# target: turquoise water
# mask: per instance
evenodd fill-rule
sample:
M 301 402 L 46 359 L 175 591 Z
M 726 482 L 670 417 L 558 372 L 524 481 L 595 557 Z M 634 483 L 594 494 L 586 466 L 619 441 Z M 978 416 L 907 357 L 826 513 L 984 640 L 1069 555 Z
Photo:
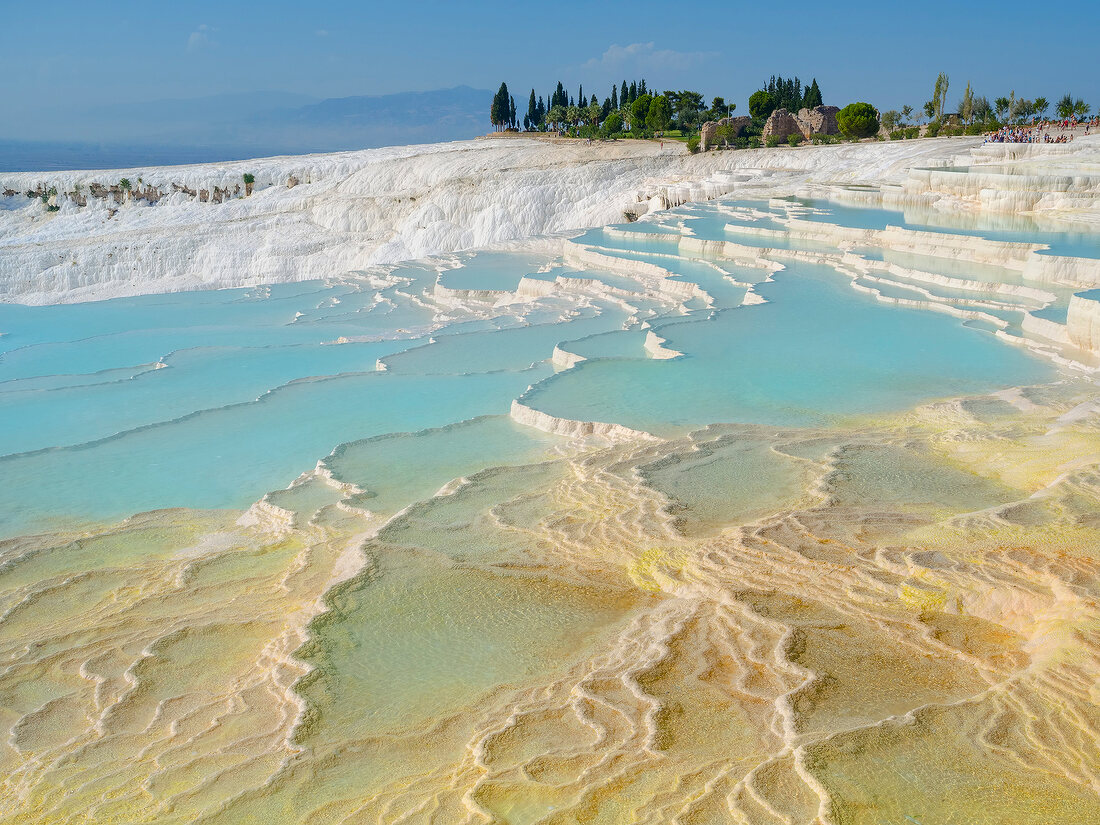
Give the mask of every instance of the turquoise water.
M 714 423 L 815 424 L 853 415 L 903 409 L 922 400 L 1044 380 L 1053 370 L 1023 352 L 997 342 L 984 328 L 941 315 L 886 306 L 851 291 L 846 279 L 822 266 L 792 264 L 771 283 L 760 283 L 764 272 L 678 254 L 675 236 L 665 227 L 642 221 L 623 227 L 652 238 L 617 238 L 595 229 L 583 239 L 608 256 L 654 262 L 678 279 L 698 283 L 715 298 L 713 308 L 692 300 L 686 310 L 641 297 L 637 280 L 614 272 L 576 269 L 536 254 L 480 253 L 462 256 L 463 266 L 440 273 L 432 264 L 410 264 L 370 276 L 245 289 L 181 293 L 47 307 L 0 306 L 0 473 L 20 483 L 0 485 L 0 533 L 7 535 L 73 524 L 107 521 L 157 507 L 240 508 L 287 484 L 327 456 L 335 477 L 364 486 L 367 507 L 389 506 L 487 466 L 533 460 L 552 445 L 506 418 L 514 398 L 562 418 L 615 422 L 659 433 L 676 433 Z M 434 306 L 430 296 L 437 279 L 456 288 L 509 290 L 541 269 L 540 278 L 589 278 L 628 293 L 630 305 L 568 290 L 534 301 Z M 661 216 L 685 222 L 700 237 L 727 238 L 728 213 L 712 205 L 698 205 Z M 359 444 L 369 444 L 372 456 L 383 447 L 376 439 L 425 430 L 438 435 L 395 440 L 389 472 L 355 464 Z M 644 321 L 685 357 L 660 362 L 646 357 Z M 590 359 L 557 375 L 548 359 L 557 345 Z M 754 281 L 766 304 L 740 307 L 746 291 L 733 281 Z M 902 285 L 883 289 L 890 295 L 917 297 Z M 446 428 L 473 419 L 489 422 L 455 430 Z M 883 219 L 870 209 L 859 218 L 872 223 Z M 766 203 L 730 204 L 775 212 Z M 999 313 L 1016 324 L 1020 313 Z
M 1052 377 L 1052 368 L 953 319 L 922 311 L 891 307 L 852 292 L 840 277 L 821 266 L 794 265 L 757 289 L 770 303 L 719 312 L 713 316 L 654 326 L 671 347 L 687 356 L 673 361 L 606 360 L 585 362 L 544 382 L 530 393 L 526 402 L 553 415 L 616 423 L 661 434 L 671 434 L 717 422 L 746 422 L 791 425 L 821 424 L 844 416 L 903 409 L 923 399 L 987 391 L 1000 386 L 1040 381 Z
M 811 207 L 815 210 L 798 218 L 864 229 L 884 229 L 889 225 L 920 231 L 943 232 L 1002 241 L 1046 244 L 1051 248 L 1039 254 L 1061 255 L 1096 258 L 1100 256 L 1100 240 L 1093 234 L 1051 230 L 1040 226 L 1033 220 L 1025 216 L 1013 216 L 1009 219 L 1000 216 L 977 213 L 963 216 L 947 216 L 928 210 L 895 210 L 852 207 L 821 200 L 802 200 L 798 202 Z
M 506 253 L 479 253 L 475 256 L 464 256 L 461 267 L 444 271 L 440 276 L 440 283 L 448 287 L 456 289 L 487 290 L 515 290 L 521 278 L 530 273 L 534 273 L 547 262 L 546 257 L 532 255 L 522 256 Z
M 1083 597 L 1059 613 L 1052 657 L 1026 655 L 1049 632 L 1050 592 L 1084 594 L 1097 496 L 1073 461 L 1098 449 L 1087 411 L 1091 383 L 993 335 L 995 324 L 883 303 L 852 288 L 852 273 L 782 257 L 758 268 L 680 253 L 678 242 L 592 231 L 584 243 L 605 256 L 594 271 L 537 253 L 469 253 L 289 286 L 180 294 L 57 307 L 0 307 L 0 701 L 9 743 L 0 821 L 209 823 L 436 822 L 580 823 L 753 821 L 767 805 L 777 822 L 814 819 L 824 787 L 837 822 L 992 822 L 1014 817 L 1030 823 L 1087 821 L 1096 801 L 1071 780 L 1088 756 L 1093 610 Z M 726 202 L 661 213 L 660 223 L 727 236 L 728 213 L 769 204 Z M 514 401 L 565 419 L 612 421 L 676 438 L 639 441 L 620 431 L 579 439 L 581 428 L 529 418 Z M 631 261 L 651 262 L 708 291 L 714 302 L 670 300 L 653 273 L 625 275 Z M 874 270 L 886 295 L 920 298 L 916 284 Z M 435 293 L 440 282 L 498 293 L 464 303 Z M 549 296 L 506 293 L 538 270 Z M 798 732 L 808 760 L 796 766 L 784 728 Z M 1009 749 L 980 747 L 993 719 Z M 1035 729 L 1072 745 L 1060 761 Z M 927 291 L 973 306 L 971 294 L 933 286 Z M 683 355 L 645 349 L 652 332 Z M 1064 292 L 1041 316 L 1065 320 Z M 1014 685 L 1011 694 L 989 689 L 990 673 Z M 943 275 L 957 262 L 930 258 L 926 267 Z M 566 369 L 555 347 L 587 358 Z M 1007 787 L 1008 806 L 978 792 Z M 995 312 L 1015 325 L 1023 313 L 1011 306 Z M 914 412 L 914 404 L 978 393 Z M 796 688 L 808 671 L 819 676 L 810 692 Z M 983 393 L 1019 385 L 1019 397 Z

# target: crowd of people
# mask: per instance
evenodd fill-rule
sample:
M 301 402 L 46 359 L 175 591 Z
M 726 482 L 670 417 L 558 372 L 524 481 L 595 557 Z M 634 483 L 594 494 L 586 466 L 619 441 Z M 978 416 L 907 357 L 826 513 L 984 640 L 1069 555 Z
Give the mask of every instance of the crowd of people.
M 1069 118 L 1053 121 L 1041 121 L 1028 125 L 1006 125 L 988 136 L 986 142 L 999 143 L 1068 143 L 1075 138 L 1075 129 L 1084 125 L 1084 135 L 1089 135 L 1092 128 L 1100 126 L 1100 116 L 1086 120 L 1079 120 L 1075 118 Z
M 1031 127 L 1019 126 L 1005 126 L 989 135 L 986 141 L 988 143 L 1066 143 L 1073 140 L 1074 136 L 1072 132 L 1053 135 L 1049 130 L 1044 128 L 1044 124 L 1037 124 Z

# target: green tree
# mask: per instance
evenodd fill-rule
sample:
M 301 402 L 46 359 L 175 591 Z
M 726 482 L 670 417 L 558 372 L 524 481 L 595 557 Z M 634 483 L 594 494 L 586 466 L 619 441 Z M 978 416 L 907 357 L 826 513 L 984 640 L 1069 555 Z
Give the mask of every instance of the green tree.
M 1083 99 L 1076 99 L 1073 106 L 1073 115 L 1079 119 L 1083 119 L 1089 115 L 1091 108 Z
M 530 93 L 525 124 L 528 128 L 535 128 L 539 125 L 538 112 L 538 105 L 533 87 Z
M 546 116 L 546 121 L 548 125 L 552 125 L 559 130 L 566 120 L 567 114 L 566 108 L 560 104 L 551 107 Z
M 602 118 L 602 114 L 603 110 L 601 105 L 593 100 L 589 105 L 587 109 L 587 119 L 590 124 L 594 126 L 598 125 Z
M 1010 100 L 1006 97 L 1002 96 L 995 99 L 994 104 L 995 109 L 998 120 L 1003 122 L 1007 117 L 1010 107 Z
M 879 114 L 876 108 L 867 102 L 856 102 L 850 104 L 839 111 L 836 116 L 837 124 L 840 130 L 846 137 L 855 138 L 863 138 L 875 135 L 879 130 L 880 125 Z
M 606 134 L 613 135 L 620 133 L 622 130 L 623 122 L 621 114 L 617 111 L 612 111 L 606 118 L 603 123 L 603 129 Z
M 646 124 L 648 128 L 654 131 L 663 131 L 668 129 L 671 124 L 672 116 L 672 111 L 667 97 L 660 95 L 653 98 L 648 109 L 646 120 Z
M 119 188 L 125 191 L 129 191 L 131 188 L 131 183 L 129 179 L 124 177 L 120 179 L 119 184 Z
M 1034 112 L 1034 106 L 1033 102 L 1024 98 L 1021 98 L 1014 101 L 1011 114 L 1012 118 L 1015 122 L 1019 122 L 1028 120 Z
M 728 123 L 718 125 L 715 131 L 715 137 L 718 142 L 727 147 L 737 139 L 737 128 Z
M 932 100 L 934 111 L 929 116 L 938 121 L 942 121 L 944 112 L 944 108 L 949 84 L 949 79 L 947 75 L 941 72 L 937 77 L 934 86 L 934 92 Z
M 902 117 L 902 123 L 908 123 L 913 113 L 913 109 L 910 105 L 906 105 L 902 107 L 902 108 L 900 113 Z
M 983 96 L 979 96 L 974 99 L 973 104 L 973 116 L 974 122 L 983 123 L 989 121 L 993 114 L 992 108 L 988 100 Z
M 1072 117 L 1074 108 L 1074 100 L 1071 94 L 1065 94 L 1058 102 L 1055 109 L 1056 113 L 1059 118 L 1064 119 Z
M 759 90 L 751 95 L 748 102 L 750 115 L 757 123 L 763 123 L 777 107 L 774 101 L 767 91 Z
M 243 173 L 242 178 L 245 185 L 245 192 L 246 196 L 250 196 L 252 192 L 255 179 L 253 174 L 249 173 Z
M 772 76 L 768 82 L 760 91 L 766 91 L 773 101 L 773 110 L 779 108 L 785 108 L 789 111 L 796 112 L 803 106 L 804 97 L 799 77 L 787 78 Z
M 517 109 L 515 103 L 514 97 L 510 96 L 508 97 L 509 103 L 509 114 L 508 121 L 510 126 L 514 128 L 517 123 Z
M 675 110 L 677 120 L 681 129 L 693 129 L 698 126 L 705 107 L 703 95 L 696 91 L 684 90 L 679 93 L 679 97 Z
M 506 85 L 503 81 L 498 91 L 494 96 L 490 110 L 490 119 L 492 124 L 496 127 L 502 128 L 509 122 L 511 114 L 510 103 L 510 96 Z
M 961 100 L 958 106 L 958 112 L 964 123 L 968 124 L 972 122 L 973 116 L 973 110 L 974 96 L 969 82 L 968 82 Z
M 639 95 L 631 105 L 631 121 L 632 131 L 640 131 L 645 125 L 646 119 L 652 99 L 649 95 Z
M 901 113 L 895 110 L 890 110 L 882 113 L 881 120 L 881 127 L 888 132 L 892 132 L 900 126 L 901 122 Z
M 616 110 L 619 108 L 618 95 L 618 91 L 617 87 L 613 83 L 610 98 L 611 108 Z
M 823 105 L 822 95 L 816 79 L 814 78 L 810 87 L 807 88 L 803 99 L 803 107 L 812 109 L 816 106 Z
M 566 107 L 568 104 L 568 98 L 565 92 L 561 81 L 558 81 L 555 92 L 552 94 L 549 105 L 552 109 L 555 106 L 559 106 Z
M 1034 102 L 1035 113 L 1041 118 L 1045 118 L 1049 105 L 1049 101 L 1044 97 L 1040 96 L 1035 99 Z

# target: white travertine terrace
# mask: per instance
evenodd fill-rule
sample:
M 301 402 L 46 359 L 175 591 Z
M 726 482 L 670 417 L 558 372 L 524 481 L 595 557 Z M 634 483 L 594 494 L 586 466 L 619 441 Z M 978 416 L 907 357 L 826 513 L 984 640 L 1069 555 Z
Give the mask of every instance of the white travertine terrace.
M 519 424 L 526 425 L 547 433 L 573 438 L 600 437 L 612 442 L 661 441 L 656 436 L 618 424 L 603 422 L 577 421 L 553 416 L 528 406 L 518 399 L 513 400 L 510 411 L 510 417 Z
M 1094 383 L 1069 377 L 1050 385 L 930 403 L 854 426 L 809 428 L 724 424 L 666 439 L 612 422 L 572 420 L 538 410 L 538 388 L 505 400 L 489 426 L 565 436 L 511 465 L 492 466 L 492 439 L 472 439 L 473 467 L 452 469 L 420 493 L 393 491 L 392 511 L 372 505 L 369 477 L 442 457 L 438 430 L 398 435 L 418 445 L 389 453 L 369 438 L 345 467 L 338 460 L 346 445 L 241 515 L 164 510 L 108 528 L 107 546 L 132 544 L 132 556 L 78 570 L 65 567 L 94 534 L 23 538 L 1 547 L 7 578 L 1 688 L 21 706 L 6 714 L 0 818 L 150 822 L 548 822 L 792 822 L 831 825 L 852 821 L 979 821 L 988 812 L 1030 825 L 1094 820 L 1100 779 L 1097 713 L 1096 501 L 1100 500 L 1100 441 Z M 67 206 L 50 217 L 33 204 L 0 215 L 0 268 L 9 300 L 57 300 L 200 284 L 185 256 L 198 250 L 213 285 L 354 273 L 376 255 L 413 255 L 532 228 L 563 233 L 630 204 L 637 213 L 725 190 L 761 196 L 807 184 L 818 196 L 876 205 L 903 196 L 908 167 L 951 163 L 975 142 L 946 140 L 684 156 L 666 153 L 582 163 L 584 147 L 530 147 L 520 141 L 416 152 L 348 153 L 339 169 L 306 158 L 272 162 L 254 198 L 222 204 L 125 205 L 113 218 Z M 1095 260 L 1045 254 L 1038 246 L 900 229 L 852 230 L 804 220 L 808 208 L 791 203 L 786 218 L 745 209 L 725 219 L 773 219 L 783 230 L 731 227 L 727 241 L 680 235 L 679 251 L 730 260 L 752 281 L 799 277 L 794 261 L 830 267 L 877 301 L 957 316 L 1064 365 L 1100 349 L 1100 292 L 1069 293 L 1094 283 Z M 672 274 L 664 253 L 613 254 L 599 245 L 556 237 L 529 245 L 550 260 L 538 274 L 572 263 L 593 277 L 519 278 L 514 289 L 460 290 L 431 279 L 377 279 L 435 318 L 411 333 L 433 345 L 448 320 L 507 318 L 522 326 L 539 313 L 621 310 L 650 358 L 672 358 L 656 320 L 713 301 L 702 285 Z M 512 621 L 526 618 L 529 591 L 565 607 L 555 617 L 622 603 L 622 621 L 597 614 L 595 639 L 565 635 L 560 664 L 540 675 L 525 667 L 462 699 L 461 678 L 411 699 L 444 658 L 479 663 L 507 644 L 523 650 L 558 617 L 512 638 Z M 350 653 L 361 674 L 387 663 L 379 650 L 392 630 L 353 605 L 377 583 L 415 623 L 409 646 L 390 654 L 417 668 L 373 691 L 313 681 L 336 670 L 326 655 Z M 65 292 L 51 267 L 23 277 L 17 268 L 77 244 L 63 233 L 89 223 L 88 262 L 128 237 L 131 257 L 165 243 L 170 257 L 132 277 L 119 264 Z M 921 203 L 978 210 L 1013 199 L 971 195 L 953 177 L 950 191 L 914 193 Z M 424 638 L 484 616 L 502 624 L 424 657 Z M 555 331 L 539 352 L 559 371 L 584 362 Z M 1041 152 L 981 147 L 975 159 L 1041 164 Z M 246 269 L 235 273 L 216 250 L 246 240 L 257 248 Z M 754 496 L 742 476 L 767 488 L 766 509 L 749 514 L 724 509 Z M 376 727 L 356 727 L 389 689 L 399 702 Z M 497 601 L 481 583 L 516 574 L 523 585 Z M 1050 153 L 1059 164 L 1095 155 L 1095 141 Z M 196 217 L 190 228 L 166 229 L 175 208 Z M 926 272 L 906 256 L 965 265 Z M 496 168 L 502 158 L 544 164 L 536 170 Z M 290 264 L 278 258 L 274 237 L 300 253 Z M 420 701 L 430 710 L 425 723 L 402 720 Z M 276 176 L 300 172 L 302 184 L 283 191 Z M 147 547 L 175 529 L 181 535 L 159 553 Z M 765 300 L 750 285 L 728 278 L 747 290 L 741 307 Z M 882 796 L 852 794 L 852 775 Z M 68 605 L 88 603 L 94 611 L 71 618 Z M 616 228 L 609 237 L 630 241 L 643 234 Z M 1009 282 L 976 278 L 999 267 Z M 422 227 L 401 223 L 423 206 Z M 450 234 L 466 218 L 471 234 Z
M 466 142 L 188 166 L 125 170 L 21 173 L 0 176 L 0 191 L 13 190 L 0 214 L 0 298 L 36 305 L 146 293 L 284 282 L 346 275 L 376 265 L 622 221 L 624 216 L 735 192 L 763 199 L 807 185 L 831 185 L 838 194 L 851 184 L 901 187 L 920 167 L 952 163 L 969 151 L 986 154 L 976 139 L 951 139 L 727 152 L 688 157 L 678 146 L 628 142 L 594 145 L 557 145 L 519 139 Z M 61 196 L 58 211 L 51 214 L 40 200 L 21 193 L 40 187 L 64 193 L 93 184 L 114 185 L 123 177 L 168 191 L 173 184 L 194 191 L 236 186 L 245 172 L 256 176 L 254 195 L 208 204 L 177 191 L 151 205 L 130 198 L 120 203 L 90 199 L 84 208 Z M 941 200 L 952 208 L 990 209 L 980 198 L 926 188 L 909 196 L 924 204 Z M 1039 203 L 1044 210 L 1079 209 L 1089 200 L 1091 183 L 1083 182 L 1070 200 L 1055 192 L 1063 201 Z M 1096 141 L 1083 138 L 1058 155 L 1067 161 L 1095 154 Z M 290 177 L 301 182 L 287 189 Z
M 684 354 L 665 346 L 666 340 L 651 330 L 647 332 L 644 344 L 644 349 L 651 358 L 659 360 L 666 360 L 680 357 Z
M 1074 295 L 1069 302 L 1067 321 L 1067 337 L 1072 344 L 1090 352 L 1100 353 L 1100 290 L 1093 290 Z

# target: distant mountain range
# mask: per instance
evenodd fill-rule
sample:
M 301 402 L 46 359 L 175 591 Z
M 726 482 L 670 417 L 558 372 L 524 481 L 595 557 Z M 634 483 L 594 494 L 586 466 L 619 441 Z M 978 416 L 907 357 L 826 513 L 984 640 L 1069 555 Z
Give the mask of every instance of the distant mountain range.
M 32 124 L 20 123 L 22 135 L 0 135 L 0 170 L 97 167 L 108 168 L 178 157 L 180 162 L 214 161 L 273 154 L 295 154 L 467 139 L 489 131 L 490 91 L 460 86 L 444 90 L 324 99 L 290 93 L 273 91 L 105 105 L 39 117 Z

